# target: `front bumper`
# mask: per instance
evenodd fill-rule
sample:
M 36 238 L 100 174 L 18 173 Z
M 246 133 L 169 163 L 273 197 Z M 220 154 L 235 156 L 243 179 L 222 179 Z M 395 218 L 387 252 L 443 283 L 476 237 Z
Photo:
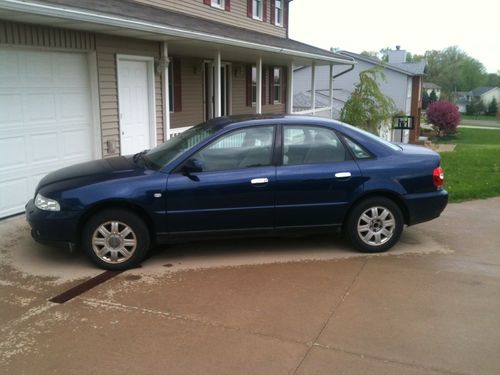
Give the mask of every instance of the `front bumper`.
M 31 233 L 33 238 L 38 242 L 53 246 L 57 246 L 71 244 L 78 244 L 79 240 L 78 225 L 79 216 L 78 212 L 72 211 L 61 211 L 55 212 L 39 210 L 31 199 L 25 206 L 27 221 L 31 227 Z
M 448 202 L 448 193 L 445 189 L 434 192 L 428 193 L 412 194 L 404 196 L 408 210 L 408 225 L 412 225 L 431 220 L 440 216 L 440 215 L 445 208 Z

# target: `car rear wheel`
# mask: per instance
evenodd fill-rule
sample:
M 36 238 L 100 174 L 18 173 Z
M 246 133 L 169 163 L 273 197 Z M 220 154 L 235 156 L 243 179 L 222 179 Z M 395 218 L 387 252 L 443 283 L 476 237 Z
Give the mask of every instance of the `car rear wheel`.
M 383 252 L 391 248 L 400 238 L 402 231 L 404 222 L 401 210 L 395 202 L 385 197 L 373 197 L 365 200 L 356 205 L 350 213 L 347 219 L 345 228 L 346 233 L 354 247 L 362 252 L 369 253 Z
M 110 270 L 121 270 L 131 268 L 141 262 L 147 254 L 150 246 L 150 238 L 148 230 L 142 219 L 135 214 L 127 210 L 116 208 L 102 211 L 93 216 L 87 223 L 84 229 L 82 242 L 87 254 L 96 265 L 102 268 Z

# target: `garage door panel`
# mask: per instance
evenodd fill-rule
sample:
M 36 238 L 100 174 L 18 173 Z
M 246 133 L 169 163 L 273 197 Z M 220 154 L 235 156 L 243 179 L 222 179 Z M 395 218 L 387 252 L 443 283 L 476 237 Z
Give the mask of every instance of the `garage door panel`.
M 87 55 L 79 53 L 69 53 L 0 48 L 0 197 L 0 218 L 22 211 L 27 200 L 33 197 L 36 185 L 47 173 L 69 165 L 93 159 L 92 110 Z
M 30 182 L 28 177 L 19 178 L 0 182 L 0 212 L 2 212 L 4 216 L 10 215 L 23 210 L 26 202 L 26 197 L 29 194 Z

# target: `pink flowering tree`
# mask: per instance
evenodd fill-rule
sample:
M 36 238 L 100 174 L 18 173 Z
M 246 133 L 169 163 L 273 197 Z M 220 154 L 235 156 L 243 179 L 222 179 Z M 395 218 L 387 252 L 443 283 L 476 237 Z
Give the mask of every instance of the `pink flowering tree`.
M 450 102 L 442 100 L 444 101 L 437 101 L 430 104 L 427 110 L 427 119 L 433 126 L 438 133 L 438 137 L 444 134 L 446 135 L 451 134 L 456 132 L 456 129 L 461 119 L 460 114 L 456 105 Z

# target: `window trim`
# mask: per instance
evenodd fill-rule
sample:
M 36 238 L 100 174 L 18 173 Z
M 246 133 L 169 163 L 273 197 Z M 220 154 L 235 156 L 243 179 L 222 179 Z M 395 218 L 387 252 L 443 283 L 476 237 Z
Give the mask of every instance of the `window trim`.
M 282 104 L 283 102 L 283 91 L 282 93 L 283 85 L 283 68 L 279 66 L 273 66 L 273 80 L 271 84 L 273 92 L 273 103 L 271 104 Z M 277 86 L 274 80 L 274 73 L 277 68 L 279 71 L 279 83 Z M 275 93 L 276 86 L 277 87 L 279 87 L 279 100 L 276 100 Z
M 264 0 L 250 0 L 252 3 L 252 19 L 262 21 L 264 20 Z M 260 11 L 261 9 L 260 16 L 257 14 L 256 13 L 256 7 L 254 6 L 254 2 L 260 2 Z
M 283 5 L 284 0 L 273 0 L 274 2 L 274 17 L 273 21 L 274 25 L 281 27 L 284 27 L 284 19 L 283 14 L 284 16 L 283 7 L 284 3 Z M 281 13 L 281 21 L 279 22 L 278 14 Z M 278 7 L 277 5 L 278 1 L 280 2 L 281 6 L 282 7 Z
M 213 8 L 223 10 L 225 10 L 225 1 L 227 0 L 220 0 L 220 4 L 221 5 L 217 4 L 218 0 L 211 0 L 210 2 L 210 6 Z

